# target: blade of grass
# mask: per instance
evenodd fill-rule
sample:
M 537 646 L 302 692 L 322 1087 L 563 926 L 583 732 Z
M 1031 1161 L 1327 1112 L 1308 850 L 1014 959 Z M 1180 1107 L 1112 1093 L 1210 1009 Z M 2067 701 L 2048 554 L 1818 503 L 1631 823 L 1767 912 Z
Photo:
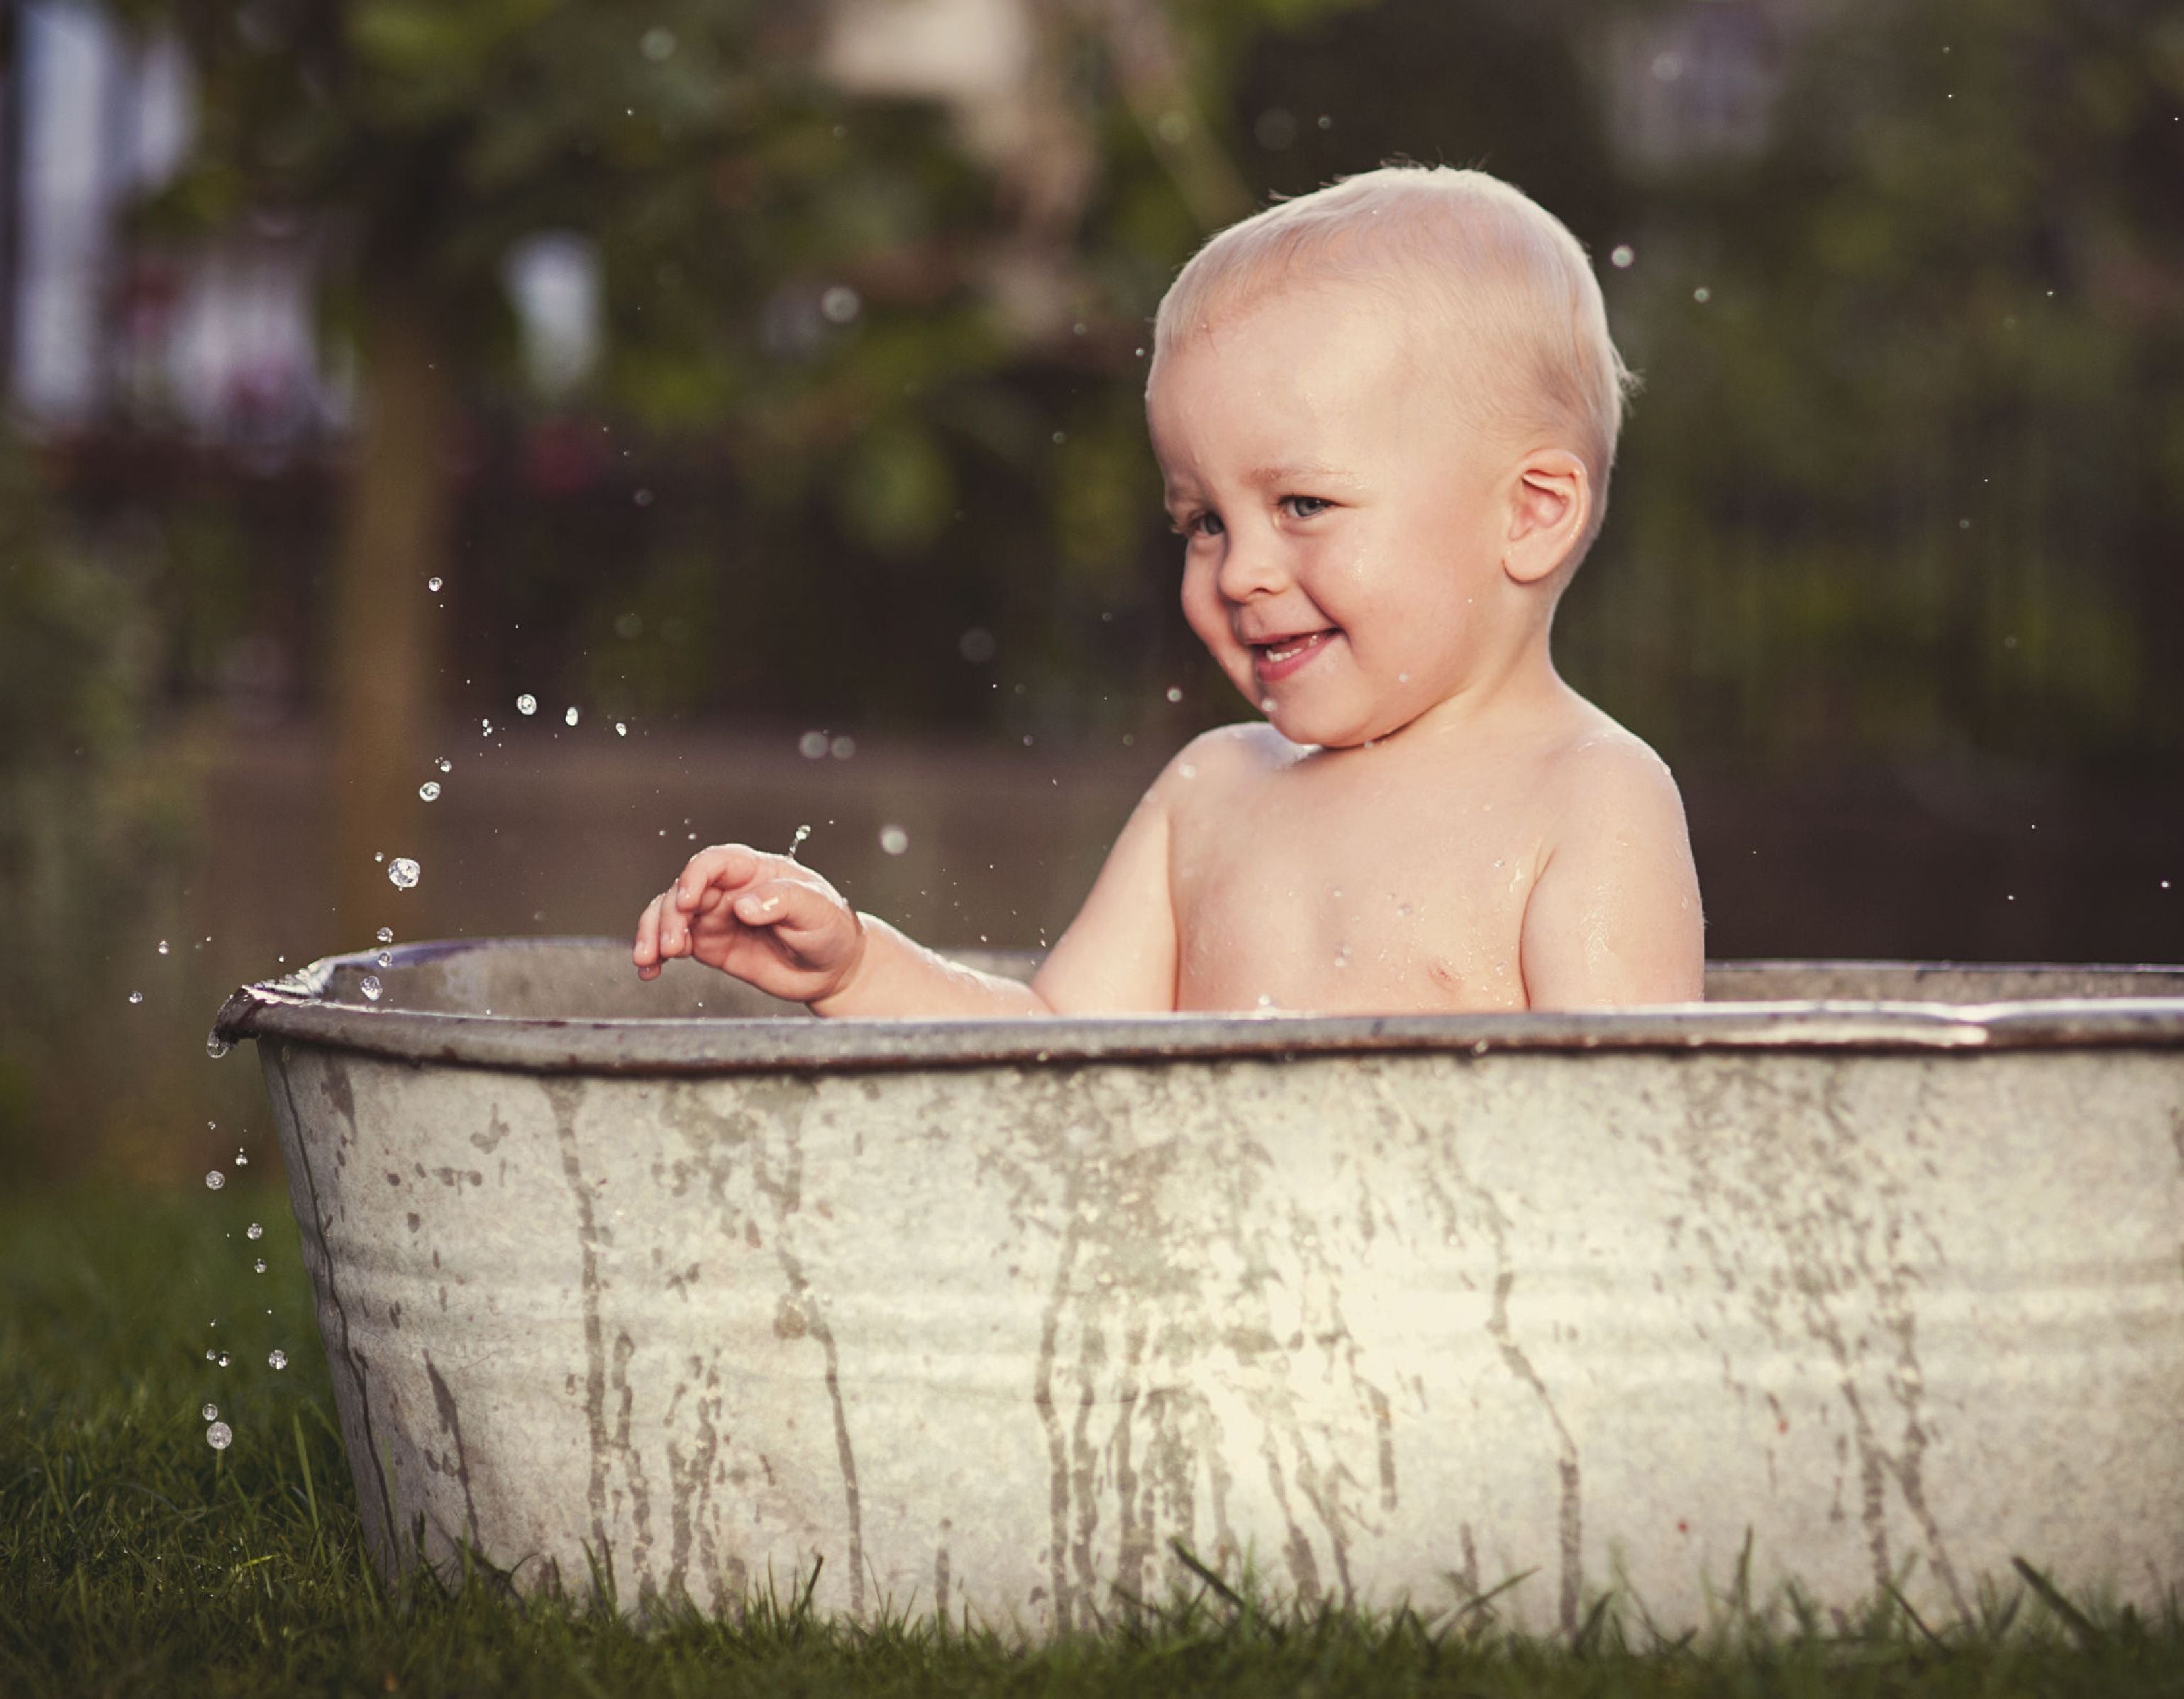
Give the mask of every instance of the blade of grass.
M 2012 1554 L 2011 1563 L 2049 1608 L 2072 1629 L 2082 1646 L 2090 1651 L 2100 1644 L 2103 1637 L 2101 1630 L 2053 1585 L 2053 1581 L 2020 1556 Z
M 1905 1616 L 1925 1639 L 1937 1649 L 1946 1652 L 1948 1649 L 1947 1643 L 1930 1628 L 1908 1599 L 1893 1582 L 1885 1582 L 1886 1590 Z

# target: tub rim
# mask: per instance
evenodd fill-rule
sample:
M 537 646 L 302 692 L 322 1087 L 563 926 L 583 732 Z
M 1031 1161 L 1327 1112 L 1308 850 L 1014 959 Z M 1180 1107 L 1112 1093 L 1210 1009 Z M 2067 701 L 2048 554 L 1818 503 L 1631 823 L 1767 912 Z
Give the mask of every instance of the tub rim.
M 404 1011 L 335 1000 L 331 994 L 338 972 L 415 965 L 483 949 L 623 947 L 621 939 L 560 936 L 437 940 L 326 956 L 287 975 L 239 987 L 220 1007 L 210 1040 L 274 1039 L 326 1046 L 421 1065 L 427 1062 L 547 1074 L 685 1075 L 833 1072 L 1195 1059 L 1292 1060 L 1309 1056 L 1435 1052 L 1476 1056 L 1494 1053 L 1741 1050 L 1954 1052 L 2039 1049 L 2184 1049 L 2184 996 L 2027 999 L 1978 1004 L 1847 1000 L 1688 1003 L 1582 1012 L 1373 1016 L 1178 1014 L 1035 1019 L 816 1019 L 811 1017 L 549 1017 Z M 1867 967 L 1924 972 L 2086 971 L 2078 965 L 1783 961 L 1723 963 L 1741 967 Z M 2119 973 L 2177 972 L 2148 966 L 2099 969 Z

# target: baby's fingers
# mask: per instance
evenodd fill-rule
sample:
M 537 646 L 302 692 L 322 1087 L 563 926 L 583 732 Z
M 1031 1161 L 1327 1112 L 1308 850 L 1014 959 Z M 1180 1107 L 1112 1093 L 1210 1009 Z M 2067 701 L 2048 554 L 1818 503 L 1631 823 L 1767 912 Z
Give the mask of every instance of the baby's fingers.
M 732 891 L 751 882 L 763 869 L 757 853 L 741 844 L 711 845 L 691 858 L 679 876 L 673 894 L 675 905 L 686 912 L 697 907 L 700 898 L 709 887 L 717 886 Z
M 667 896 L 664 894 L 650 901 L 641 913 L 637 926 L 632 959 L 643 978 L 650 979 L 658 977 L 662 955 L 660 945 L 660 926 L 662 912 L 667 904 Z
M 731 907 L 736 918 L 749 927 L 772 927 L 786 944 L 797 948 L 843 928 L 849 917 L 841 902 L 831 892 L 795 878 L 777 878 L 760 883 L 734 897 Z

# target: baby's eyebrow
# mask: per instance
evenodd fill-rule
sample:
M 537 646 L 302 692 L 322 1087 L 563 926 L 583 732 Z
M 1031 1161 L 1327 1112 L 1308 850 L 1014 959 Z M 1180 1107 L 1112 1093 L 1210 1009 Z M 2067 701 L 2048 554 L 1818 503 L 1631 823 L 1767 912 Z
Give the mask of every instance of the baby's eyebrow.
M 1256 468 L 1248 475 L 1251 482 L 1262 486 L 1279 486 L 1304 482 L 1330 482 L 1354 486 L 1358 481 L 1353 475 L 1334 467 L 1315 463 L 1295 463 Z

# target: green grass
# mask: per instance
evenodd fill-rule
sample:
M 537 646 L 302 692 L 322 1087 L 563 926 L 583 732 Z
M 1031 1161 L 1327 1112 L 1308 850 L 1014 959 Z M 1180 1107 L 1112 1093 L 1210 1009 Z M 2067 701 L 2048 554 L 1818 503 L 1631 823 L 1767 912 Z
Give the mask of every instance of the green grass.
M 27 1694 L 899 1694 L 1206 1693 L 1519 1695 L 2184 1696 L 2184 1622 L 2084 1610 L 2031 1584 L 1978 1626 L 1922 1625 L 1891 1607 L 1847 1634 L 1809 1619 L 1732 1618 L 1694 1641 L 1668 1646 L 1607 1613 L 1575 1647 L 1502 1635 L 1487 1609 L 1440 1618 L 1270 1609 L 1211 1585 L 1143 1628 L 1027 1649 L 926 1619 L 845 1626 L 812 1617 L 793 1598 L 755 1608 L 740 1624 L 686 1615 L 641 1631 L 602 1612 L 554 1602 L 511 1602 L 478 1578 L 383 1589 L 368 1566 L 285 1203 L 268 1192 L 232 1188 L 218 1195 L 46 1196 L 0 1204 L 0 1692 Z M 231 1451 L 211 1451 L 198 1407 L 211 1398 L 237 1433 Z M 235 1358 L 225 1371 L 203 1360 L 217 1340 Z M 274 1343 L 292 1358 L 285 1373 L 265 1366 Z M 268 1228 L 256 1245 L 243 1233 L 254 1217 Z

